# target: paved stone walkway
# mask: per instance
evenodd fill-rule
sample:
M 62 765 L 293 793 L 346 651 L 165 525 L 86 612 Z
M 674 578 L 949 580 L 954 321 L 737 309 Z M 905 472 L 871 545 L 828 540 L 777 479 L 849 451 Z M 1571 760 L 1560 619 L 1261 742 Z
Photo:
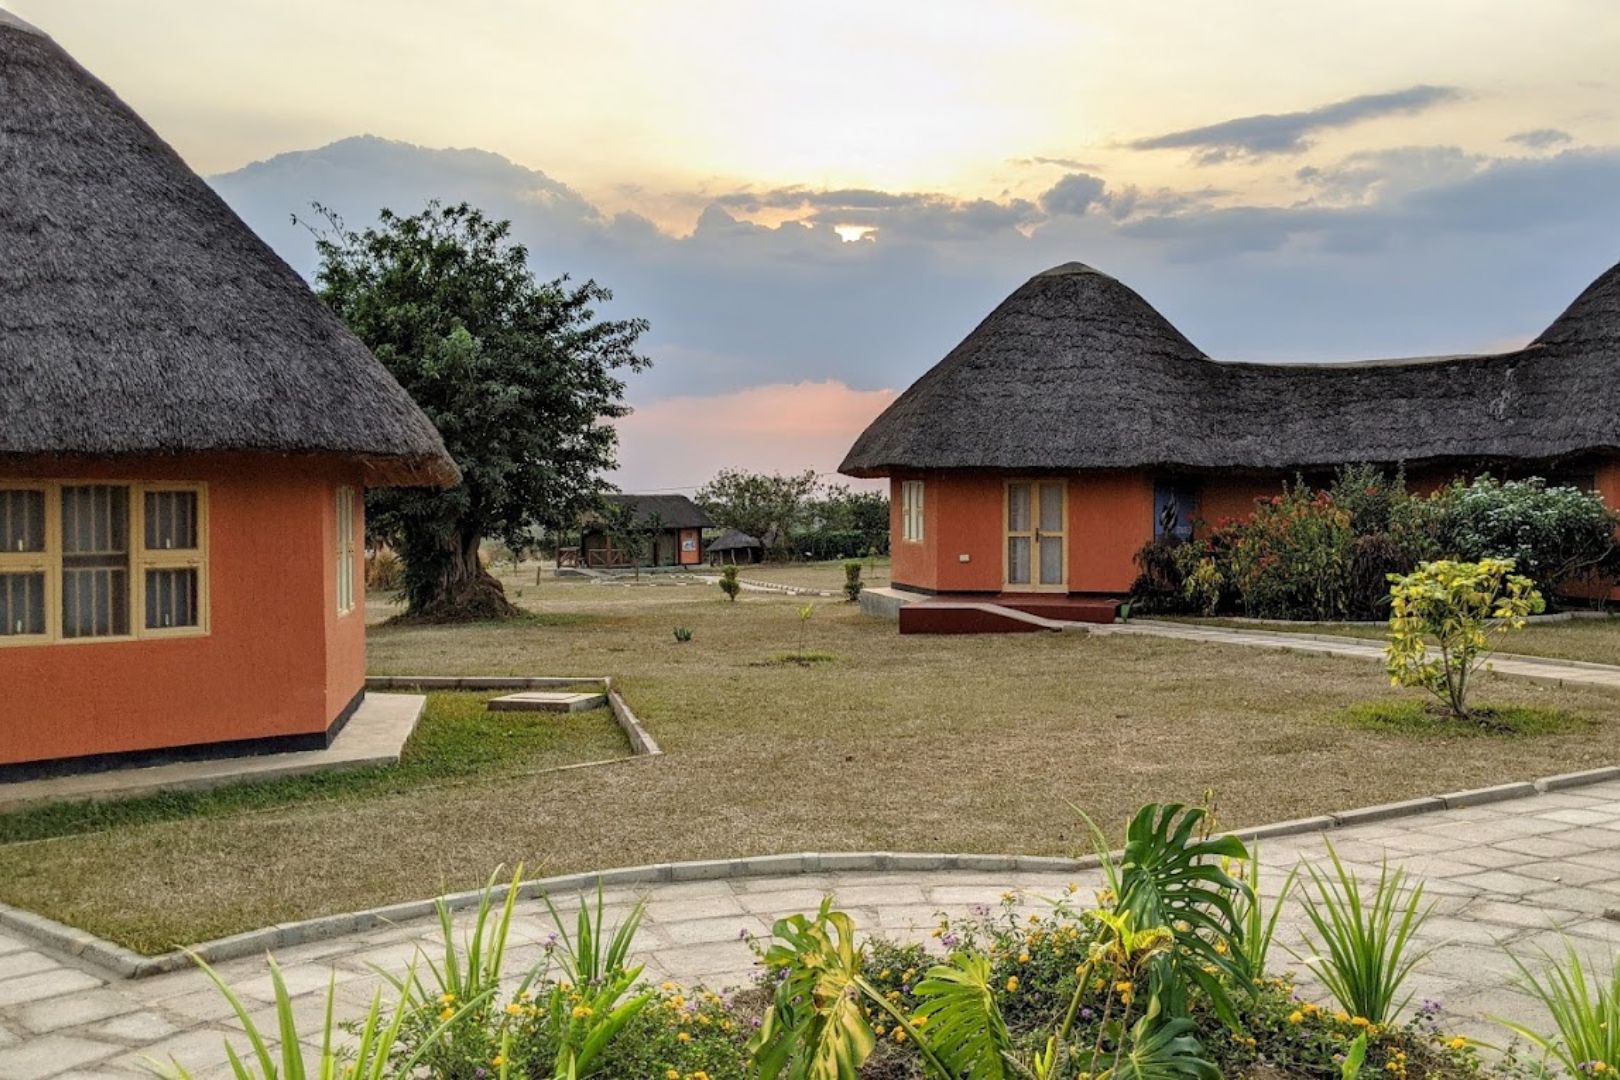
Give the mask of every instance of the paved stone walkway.
M 1488 1016 L 1540 1022 L 1534 1001 L 1512 989 L 1513 967 L 1498 942 L 1532 958 L 1540 948 L 1560 949 L 1564 934 L 1588 956 L 1608 964 L 1620 926 L 1602 915 L 1620 902 L 1620 780 L 1571 790 L 1336 829 L 1329 835 L 1343 859 L 1368 875 L 1386 855 L 1424 878 L 1436 909 L 1421 938 L 1436 949 L 1411 980 L 1417 997 L 1442 1001 L 1447 1025 L 1459 1031 L 1503 1042 Z M 144 1061 L 174 1056 L 202 1075 L 222 1075 L 224 1037 L 235 1033 L 228 1007 L 198 971 L 184 971 L 137 981 L 117 981 L 13 937 L 0 937 L 0 1079 L 140 1075 Z M 995 904 L 1006 889 L 1018 890 L 1030 906 L 1061 892 L 1071 877 L 1053 874 L 921 871 L 818 874 L 662 884 L 644 888 L 651 901 L 638 952 L 650 977 L 723 987 L 748 981 L 753 958 L 739 934 L 765 934 L 775 916 L 811 909 L 830 891 L 866 931 L 924 937 L 940 911 L 964 916 L 973 904 Z M 284 949 L 277 955 L 308 1032 L 319 1019 L 329 978 L 337 981 L 340 1014 L 361 1015 L 380 980 L 371 965 L 402 973 L 420 944 L 432 947 L 437 928 L 426 920 Z M 1326 857 L 1321 833 L 1263 842 L 1264 891 L 1274 895 L 1289 866 Z M 538 901 L 523 904 L 509 961 L 513 971 L 538 959 L 550 926 Z M 261 959 L 222 963 L 220 968 L 269 1025 L 271 986 Z M 1281 940 L 1298 944 L 1298 905 L 1289 907 Z M 615 914 L 622 914 L 637 892 L 620 888 L 607 897 Z M 1301 967 L 1279 948 L 1272 964 Z M 1097 885 L 1093 875 L 1077 879 L 1084 889 Z
M 1174 638 L 1184 640 L 1350 657 L 1385 662 L 1384 643 L 1380 640 L 1206 626 L 1154 620 L 1086 627 L 1093 633 Z M 1552 684 L 1575 684 L 1620 689 L 1620 666 L 1518 655 L 1500 654 L 1491 661 L 1496 673 Z

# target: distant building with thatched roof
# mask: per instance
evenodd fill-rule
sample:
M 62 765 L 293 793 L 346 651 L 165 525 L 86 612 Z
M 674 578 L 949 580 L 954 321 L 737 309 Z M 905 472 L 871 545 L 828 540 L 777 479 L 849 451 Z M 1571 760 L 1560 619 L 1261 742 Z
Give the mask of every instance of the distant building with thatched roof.
M 710 561 L 713 565 L 747 563 L 751 564 L 762 561 L 764 553 L 764 545 L 762 541 L 737 529 L 727 529 L 718 536 L 707 543 L 707 549 Z
M 1620 507 L 1620 265 L 1605 273 L 1527 347 L 1502 354 L 1340 364 L 1266 364 L 1213 362 L 1131 288 L 1080 263 L 1068 263 L 1038 274 L 1015 291 L 952 351 L 891 404 L 858 438 L 839 470 L 854 477 L 890 478 L 894 586 L 929 593 L 1122 597 L 1134 582 L 1133 555 L 1157 535 L 1188 532 L 1195 518 L 1211 522 L 1252 512 L 1255 498 L 1274 494 L 1296 472 L 1320 480 L 1342 463 L 1404 464 L 1415 485 L 1431 485 L 1481 468 L 1580 482 Z
M 364 694 L 363 492 L 368 485 L 452 485 L 459 476 L 432 424 L 369 351 L 138 115 L 41 31 L 0 11 L 0 473 L 0 678 L 8 721 L 0 726 L 0 774 L 63 759 L 101 764 L 149 751 L 291 748 L 325 744 L 359 704 Z
M 715 527 L 710 517 L 687 496 L 675 494 L 611 494 L 600 497 L 609 515 L 616 511 L 627 516 L 625 523 L 635 530 L 634 544 L 629 536 L 616 535 L 611 523 L 600 513 L 587 514 L 580 523 L 579 547 L 558 549 L 558 565 L 601 570 L 691 566 L 702 565 L 704 558 L 703 530 Z

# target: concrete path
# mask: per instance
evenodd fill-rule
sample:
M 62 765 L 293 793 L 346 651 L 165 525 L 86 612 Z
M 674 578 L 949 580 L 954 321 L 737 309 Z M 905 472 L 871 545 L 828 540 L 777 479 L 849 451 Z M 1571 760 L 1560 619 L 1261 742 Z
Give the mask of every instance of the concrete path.
M 34 802 L 119 799 L 162 791 L 199 790 L 247 780 L 265 780 L 320 771 L 351 769 L 398 763 L 403 747 L 419 722 L 427 699 L 415 694 L 369 693 L 327 748 L 179 761 L 162 764 L 0 783 L 0 813 Z
M 1411 980 L 1416 996 L 1440 1001 L 1449 1028 L 1495 1041 L 1506 1041 L 1487 1018 L 1496 1015 L 1539 1024 L 1539 1008 L 1511 986 L 1515 970 L 1498 942 L 1529 958 L 1568 939 L 1589 956 L 1607 965 L 1620 931 L 1603 913 L 1620 902 L 1620 780 L 1589 787 L 1336 829 L 1328 834 L 1343 859 L 1368 875 L 1385 856 L 1424 878 L 1436 908 L 1421 937 L 1436 949 Z M 922 871 L 819 874 L 676 883 L 613 891 L 608 898 L 616 916 L 642 891 L 651 901 L 638 952 L 650 977 L 723 987 L 750 979 L 752 956 L 741 934 L 766 935 L 774 917 L 811 909 L 830 891 L 867 932 L 926 938 L 940 911 L 962 917 L 976 904 L 996 904 L 1004 891 L 1016 889 L 1031 908 L 1060 894 L 1072 878 L 1053 874 Z M 144 1060 L 174 1056 L 203 1075 L 215 1075 L 224 1060 L 223 1039 L 235 1033 L 226 1004 L 198 971 L 184 971 L 137 981 L 116 981 L 15 938 L 0 937 L 0 1079 L 140 1075 Z M 341 1016 L 361 1015 L 380 981 L 371 965 L 402 973 L 419 945 L 434 947 L 436 926 L 424 920 L 282 950 L 278 955 L 308 1032 L 314 1030 L 329 979 L 336 978 Z M 1274 895 L 1288 867 L 1326 857 L 1321 833 L 1263 842 L 1264 891 Z M 537 901 L 522 905 L 509 962 L 513 971 L 539 959 L 550 925 Z M 268 1023 L 272 988 L 261 959 L 222 963 L 222 971 Z M 1282 940 L 1296 946 L 1302 917 L 1295 902 L 1286 911 Z M 1278 948 L 1272 966 L 1303 967 Z M 1094 874 L 1073 880 L 1088 891 L 1097 885 Z
M 1093 633 L 1155 637 L 1359 658 L 1384 663 L 1384 642 L 1358 638 L 1207 626 L 1149 620 L 1129 623 L 1086 627 Z M 1491 662 L 1496 673 L 1555 685 L 1568 684 L 1620 689 L 1620 666 L 1499 653 Z

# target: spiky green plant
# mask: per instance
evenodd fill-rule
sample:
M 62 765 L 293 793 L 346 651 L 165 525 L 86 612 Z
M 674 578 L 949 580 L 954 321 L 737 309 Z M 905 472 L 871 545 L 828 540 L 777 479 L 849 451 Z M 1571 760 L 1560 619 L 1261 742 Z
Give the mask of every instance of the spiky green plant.
M 236 1080 L 330 1080 L 339 1075 L 356 1080 L 404 1080 L 415 1075 L 418 1064 L 451 1027 L 486 1004 L 494 990 L 466 1001 L 429 1033 L 414 1053 L 395 1063 L 392 1059 L 405 1021 L 416 1006 L 408 989 L 415 977 L 403 980 L 404 989 L 385 1020 L 381 989 L 374 993 L 367 1015 L 358 1027 L 353 1048 L 338 1047 L 334 1008 L 336 996 L 335 975 L 329 984 L 319 1048 L 312 1062 L 297 1025 L 292 1002 L 280 969 L 272 957 L 267 959 L 271 975 L 279 1046 L 274 1050 L 254 1022 L 242 1000 L 206 961 L 188 950 L 188 955 L 217 987 L 240 1022 L 250 1050 L 246 1063 L 228 1040 L 226 1044 L 227 1061 Z M 192 1080 L 192 1074 L 173 1058 L 167 1066 L 154 1063 L 155 1071 L 174 1080 Z
M 1508 1020 L 1497 1021 L 1558 1061 L 1570 1078 L 1614 1073 L 1620 1069 L 1620 965 L 1611 960 L 1607 980 L 1589 969 L 1571 942 L 1564 941 L 1565 954 L 1561 961 L 1543 949 L 1540 971 L 1534 971 L 1517 956 L 1508 953 L 1520 972 L 1520 983 L 1545 1006 L 1557 1031 L 1551 1035 Z
M 1365 896 L 1357 874 L 1345 867 L 1331 843 L 1326 844 L 1332 870 L 1331 876 L 1306 863 L 1311 888 L 1303 890 L 1305 912 L 1316 933 L 1303 935 L 1310 954 L 1301 958 L 1316 972 L 1343 1009 L 1374 1024 L 1387 1024 L 1404 1008 L 1411 995 L 1399 996 L 1409 973 L 1431 950 L 1417 947 L 1412 938 L 1433 909 L 1423 905 L 1423 883 L 1410 884 L 1406 871 L 1383 862 L 1370 896 Z
M 569 980 L 581 986 L 602 982 L 623 972 L 627 965 L 631 948 L 645 915 L 646 898 L 637 899 L 623 920 L 609 934 L 606 929 L 603 885 L 598 880 L 594 914 L 587 898 L 582 895 L 571 933 L 566 921 L 548 895 L 542 898 L 558 933 L 558 957 L 561 968 Z
M 1235 902 L 1237 937 L 1236 960 L 1244 978 L 1252 985 L 1258 985 L 1266 976 L 1268 958 L 1279 918 L 1297 881 L 1299 869 L 1297 865 L 1288 872 L 1275 900 L 1268 904 L 1260 893 L 1261 864 L 1259 845 L 1250 846 L 1250 856 L 1242 865 L 1240 878 L 1247 887 L 1247 892 L 1239 895 Z

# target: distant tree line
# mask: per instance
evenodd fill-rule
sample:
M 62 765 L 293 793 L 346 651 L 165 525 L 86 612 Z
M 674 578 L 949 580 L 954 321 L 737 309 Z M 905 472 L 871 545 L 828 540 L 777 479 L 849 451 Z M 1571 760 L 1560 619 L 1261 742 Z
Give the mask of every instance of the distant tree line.
M 851 489 L 847 484 L 822 482 L 814 471 L 791 474 L 753 472 L 739 469 L 724 469 L 696 492 L 694 500 L 722 528 L 736 529 L 763 542 L 768 558 L 836 559 L 888 553 L 889 544 L 889 500 L 884 492 Z

